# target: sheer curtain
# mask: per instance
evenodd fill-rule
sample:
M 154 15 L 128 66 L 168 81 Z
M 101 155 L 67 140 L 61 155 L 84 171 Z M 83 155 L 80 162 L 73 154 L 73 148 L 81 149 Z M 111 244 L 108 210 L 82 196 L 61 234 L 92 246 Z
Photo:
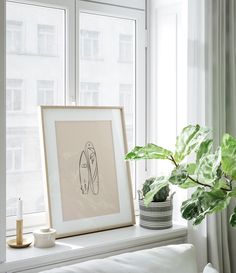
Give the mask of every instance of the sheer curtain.
M 189 0 L 189 22 L 188 55 L 189 59 L 188 66 L 188 80 L 189 102 L 196 101 L 193 112 L 190 116 L 190 121 L 205 124 L 213 129 L 213 134 L 215 145 L 219 144 L 223 133 L 228 132 L 236 137 L 236 48 L 236 5 L 235 0 Z M 226 211 L 220 214 L 210 216 L 201 226 L 196 229 L 189 227 L 190 240 L 197 246 L 200 268 L 201 269 L 206 261 L 212 262 L 215 267 L 222 273 L 231 273 L 236 272 L 236 262 L 234 257 L 236 252 L 236 230 L 229 227 L 228 222 L 229 215 L 235 204 L 231 204 L 230 208 Z

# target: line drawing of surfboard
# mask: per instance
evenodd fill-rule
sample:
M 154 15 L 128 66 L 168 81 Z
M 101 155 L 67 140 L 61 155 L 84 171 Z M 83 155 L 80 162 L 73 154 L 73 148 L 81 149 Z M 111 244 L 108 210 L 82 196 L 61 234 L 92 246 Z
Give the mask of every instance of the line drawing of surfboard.
M 93 194 L 97 195 L 99 192 L 99 184 L 98 167 L 96 151 L 92 142 L 87 142 L 85 146 L 85 153 L 87 157 L 87 161 L 90 163 L 88 165 L 90 170 L 89 173 L 90 177 L 89 182 L 90 180 L 90 188 L 93 193 Z
M 99 178 L 98 167 L 97 156 L 96 151 L 92 142 L 88 141 L 85 145 L 84 149 L 81 153 L 79 161 L 79 171 L 80 187 L 83 195 L 84 194 L 88 194 L 90 188 L 94 195 L 96 195 L 99 193 Z
M 84 194 L 88 194 L 89 188 L 89 171 L 87 158 L 84 151 L 83 150 L 80 156 L 79 163 L 79 169 L 80 187 L 83 195 Z

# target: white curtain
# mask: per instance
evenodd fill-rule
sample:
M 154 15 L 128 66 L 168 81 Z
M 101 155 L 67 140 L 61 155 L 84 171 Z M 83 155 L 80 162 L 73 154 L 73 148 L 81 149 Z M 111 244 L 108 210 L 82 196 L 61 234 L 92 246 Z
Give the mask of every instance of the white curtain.
M 223 133 L 228 132 L 236 137 L 236 35 L 236 0 L 189 0 L 189 28 L 188 51 L 189 62 L 188 63 L 188 79 L 189 103 L 196 101 L 193 111 L 195 114 L 190 116 L 190 121 L 205 124 L 212 128 L 215 145 L 219 144 Z M 232 273 L 236 272 L 236 261 L 234 257 L 236 253 L 236 229 L 229 228 L 228 219 L 229 215 L 235 204 L 231 204 L 230 208 L 226 211 L 220 214 L 210 216 L 201 226 L 196 229 L 189 227 L 190 240 L 197 246 L 200 268 L 201 269 L 206 261 L 212 262 L 214 266 L 218 269 L 220 273 Z

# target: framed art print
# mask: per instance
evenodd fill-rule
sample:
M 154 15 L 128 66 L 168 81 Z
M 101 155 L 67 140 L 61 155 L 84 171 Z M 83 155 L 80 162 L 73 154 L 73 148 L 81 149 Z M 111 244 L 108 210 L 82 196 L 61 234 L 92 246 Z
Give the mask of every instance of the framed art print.
M 127 146 L 124 125 L 124 116 L 122 108 L 118 107 L 79 107 L 41 106 L 41 113 L 43 148 L 43 154 L 48 203 L 50 226 L 56 229 L 58 237 L 62 237 L 131 225 L 135 223 L 131 183 L 129 165 L 124 161 L 124 157 L 127 151 Z

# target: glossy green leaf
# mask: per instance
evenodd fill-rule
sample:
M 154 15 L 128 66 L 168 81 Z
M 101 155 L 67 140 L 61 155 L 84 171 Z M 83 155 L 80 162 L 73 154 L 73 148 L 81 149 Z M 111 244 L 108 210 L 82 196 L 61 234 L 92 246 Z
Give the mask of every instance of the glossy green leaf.
M 228 195 L 231 197 L 236 197 L 236 188 L 233 188 L 232 191 L 228 192 Z
M 196 225 L 200 224 L 207 214 L 210 214 L 224 210 L 228 205 L 230 201 L 230 197 L 228 196 L 226 192 L 219 189 L 212 189 L 211 191 L 207 191 L 206 192 L 204 188 L 198 188 L 192 195 L 190 199 L 189 199 L 182 203 L 181 211 L 183 218 L 184 218 L 188 220 L 193 220 L 193 224 Z
M 202 157 L 211 152 L 213 144 L 213 140 L 212 139 L 208 139 L 204 141 L 200 144 L 200 145 L 196 155 L 196 162 L 198 163 Z
M 130 152 L 126 154 L 125 159 L 128 160 L 148 159 L 169 159 L 172 154 L 172 152 L 168 150 L 154 144 L 153 144 L 150 143 L 143 147 L 137 146 Z
M 221 162 L 221 150 L 219 147 L 215 153 L 216 154 L 207 154 L 202 157 L 201 158 L 197 166 L 196 171 L 197 179 L 201 182 L 205 184 L 212 184 L 218 177 L 218 170 L 220 166 Z
M 229 134 L 225 134 L 223 137 L 221 148 L 222 148 L 222 158 L 221 162 L 223 171 L 228 175 L 232 177 L 232 178 L 236 180 L 236 139 L 234 138 L 230 135 Z
M 181 165 L 180 165 L 173 170 L 169 179 L 169 182 L 175 185 L 181 185 L 186 181 L 188 177 L 188 173 L 186 167 L 187 166 Z
M 189 175 L 194 175 L 196 170 L 197 165 L 195 164 L 197 163 L 190 163 L 188 164 L 187 164 L 186 168 Z
M 230 188 L 227 182 L 224 178 L 220 178 L 220 179 L 215 180 L 213 184 L 214 189 L 221 189 L 230 190 Z
M 236 227 L 236 208 L 235 206 L 233 214 L 230 216 L 230 222 L 231 226 Z
M 144 196 L 144 202 L 145 206 L 148 206 L 153 200 L 153 198 L 157 192 L 161 190 L 164 187 L 168 185 L 169 181 L 169 177 L 163 176 L 159 177 L 157 177 L 154 182 L 150 185 L 151 190 Z
M 177 163 L 179 163 L 188 155 L 192 152 L 193 152 L 197 151 L 203 141 L 204 141 L 208 138 L 210 131 L 209 129 L 202 127 L 198 125 L 194 126 L 193 125 L 189 125 L 182 130 L 181 134 L 177 137 L 176 144 L 176 150 L 174 156 L 175 159 Z
M 188 178 L 183 184 L 179 185 L 180 188 L 184 189 L 193 188 L 191 187 L 196 187 L 199 185 L 197 183 L 192 180 Z

